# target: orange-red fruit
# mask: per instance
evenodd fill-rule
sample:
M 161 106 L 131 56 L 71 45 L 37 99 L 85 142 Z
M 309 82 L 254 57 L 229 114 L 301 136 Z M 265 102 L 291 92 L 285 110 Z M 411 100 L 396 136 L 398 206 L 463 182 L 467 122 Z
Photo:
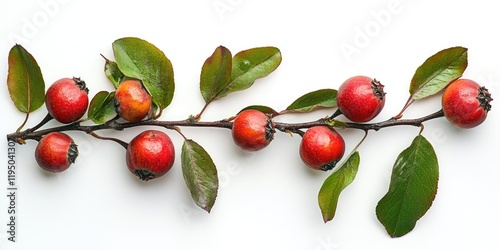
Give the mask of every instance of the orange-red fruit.
M 355 122 L 368 122 L 377 116 L 383 108 L 385 104 L 385 99 L 384 86 L 378 81 L 369 77 L 363 76 L 355 76 L 348 79 L 339 87 L 337 95 L 337 104 L 339 109 L 346 118 Z
M 78 155 L 78 151 L 77 146 L 72 139 L 72 138 L 65 134 L 60 132 L 52 132 L 42 137 L 37 146 L 35 150 L 35 158 L 39 166 L 43 169 L 50 172 L 61 172 L 69 168 L 70 165 L 75 162 Z
M 301 158 L 306 165 L 312 169 L 325 171 L 333 169 L 337 163 L 343 156 L 345 149 L 345 143 L 341 135 L 337 131 L 325 126 L 315 126 L 308 129 L 304 134 L 301 141 L 299 153 Z
M 88 90 L 84 81 L 79 78 L 63 78 L 58 80 L 51 85 L 46 92 L 45 101 L 46 106 L 49 113 L 53 118 L 62 123 L 71 123 L 76 121 L 84 115 L 87 109 L 89 100 L 88 99 Z
M 172 168 L 175 157 L 175 150 L 172 142 L 169 136 L 160 131 L 154 130 L 147 130 L 136 136 L 128 145 L 126 153 L 126 161 L 128 168 L 131 172 L 142 180 L 146 181 L 157 178 L 164 175 Z
M 493 99 L 488 91 L 485 87 L 481 87 L 478 83 L 468 79 L 459 79 L 452 82 L 445 90 L 442 97 L 442 104 L 444 115 L 451 123 L 460 128 L 472 128 L 477 126 L 484 122 L 491 107 L 490 103 Z
M 275 131 L 273 122 L 271 120 L 266 114 L 260 111 L 256 110 L 244 110 L 238 114 L 234 120 L 232 127 L 232 136 L 235 144 L 244 150 L 251 151 L 257 151 L 262 149 L 269 145 L 272 140 L 273 140 Z
M 143 87 L 141 81 L 133 79 L 129 79 L 122 82 L 118 87 L 115 94 L 115 102 L 118 114 L 124 119 L 130 122 L 137 122 L 143 120 L 148 114 L 151 108 L 152 104 L 152 98 Z

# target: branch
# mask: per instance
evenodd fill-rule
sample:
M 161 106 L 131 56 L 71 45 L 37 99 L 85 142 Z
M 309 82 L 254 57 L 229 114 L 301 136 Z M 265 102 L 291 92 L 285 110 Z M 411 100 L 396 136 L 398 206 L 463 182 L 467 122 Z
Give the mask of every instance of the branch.
M 177 121 L 162 121 L 151 119 L 133 123 L 127 122 L 121 123 L 116 120 L 112 120 L 106 123 L 99 125 L 92 125 L 86 126 L 82 125 L 78 122 L 66 125 L 36 131 L 29 129 L 19 132 L 12 133 L 7 135 L 7 140 L 12 140 L 17 142 L 27 140 L 36 140 L 51 132 L 76 131 L 81 131 L 91 135 L 96 131 L 109 129 L 118 130 L 120 131 L 129 128 L 141 126 L 158 126 L 168 129 L 177 130 L 177 127 L 206 127 L 232 129 L 232 121 L 223 120 L 217 121 L 204 122 L 189 118 L 189 119 Z M 432 114 L 420 118 L 412 119 L 396 119 L 392 118 L 388 120 L 376 123 L 355 123 L 349 122 L 345 123 L 341 123 L 343 128 L 356 129 L 367 131 L 372 130 L 377 131 L 383 128 L 402 125 L 419 126 L 426 121 L 444 116 L 443 110 L 440 110 Z M 291 123 L 275 122 L 275 128 L 280 131 L 285 132 L 292 132 L 300 134 L 300 130 L 309 128 L 315 126 L 326 126 L 330 118 L 324 118 L 315 121 L 300 123 Z

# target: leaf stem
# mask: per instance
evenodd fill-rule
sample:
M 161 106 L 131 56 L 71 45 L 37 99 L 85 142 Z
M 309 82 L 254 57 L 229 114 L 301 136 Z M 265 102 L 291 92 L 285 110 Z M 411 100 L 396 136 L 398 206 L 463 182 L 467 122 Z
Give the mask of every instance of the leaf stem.
M 204 112 L 208 106 L 211 102 L 206 102 L 199 114 L 198 114 L 193 118 L 197 121 L 199 121 L 201 118 L 201 116 Z
M 175 126 L 174 125 L 173 130 L 174 130 L 183 137 L 184 140 L 188 140 L 188 138 L 184 135 L 179 127 Z
M 407 101 L 405 105 L 398 115 L 394 116 L 393 118 L 397 120 L 402 118 L 403 116 L 403 114 L 408 107 L 414 102 L 413 96 L 411 95 Z
M 365 132 L 364 136 L 363 137 L 358 144 L 354 147 L 353 151 L 357 151 L 360 145 L 364 142 L 368 135 L 368 130 L 363 131 Z
M 23 122 L 18 128 L 18 129 L 15 131 L 20 132 L 22 129 L 26 124 L 29 118 L 29 113 L 30 115 L 29 109 L 28 112 L 26 114 L 25 118 Z

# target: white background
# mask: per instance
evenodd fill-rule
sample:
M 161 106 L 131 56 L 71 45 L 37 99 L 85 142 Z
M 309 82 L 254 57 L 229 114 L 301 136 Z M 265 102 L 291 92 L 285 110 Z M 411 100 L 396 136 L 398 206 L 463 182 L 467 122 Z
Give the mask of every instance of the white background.
M 455 129 L 444 118 L 427 122 L 423 134 L 434 146 L 439 158 L 440 170 L 439 192 L 432 207 L 410 234 L 398 239 L 391 239 L 376 218 L 374 207 L 387 190 L 393 161 L 419 131 L 413 127 L 394 127 L 371 133 L 360 149 L 361 163 L 356 180 L 342 193 L 335 220 L 323 224 L 316 195 L 328 173 L 312 171 L 305 167 L 298 156 L 299 137 L 278 133 L 270 147 L 255 153 L 245 153 L 234 146 L 228 129 L 183 128 L 184 134 L 200 143 L 212 156 L 218 168 L 221 185 L 216 203 L 210 215 L 195 206 L 183 181 L 179 156 L 182 139 L 175 133 L 168 131 L 178 149 L 174 168 L 162 178 L 144 184 L 127 171 L 124 158 L 125 151 L 117 144 L 97 140 L 78 132 L 70 133 L 80 147 L 80 156 L 69 170 L 60 174 L 46 174 L 36 164 L 33 153 L 36 144 L 33 140 L 17 148 L 17 243 L 7 241 L 7 181 L 5 164 L 0 173 L 0 188 L 5 190 L 0 197 L 0 249 L 316 249 L 334 250 L 369 249 L 500 249 L 500 225 L 498 128 L 500 110 L 495 100 L 488 118 L 480 127 L 468 130 Z M 498 6 L 494 1 L 420 1 L 398 0 L 356 1 L 273 1 L 255 0 L 155 1 L 74 1 L 39 0 L 21 1 L 0 1 L 0 81 L 6 83 L 8 51 L 16 43 L 20 43 L 37 59 L 47 85 L 62 77 L 79 76 L 87 82 L 91 96 L 101 90 L 113 90 L 103 73 L 103 60 L 99 54 L 112 58 L 111 42 L 121 37 L 134 36 L 147 40 L 163 50 L 174 66 L 176 90 L 172 104 L 164 112 L 162 120 L 184 119 L 199 112 L 203 105 L 198 85 L 201 65 L 217 46 L 224 45 L 233 52 L 260 46 L 275 46 L 281 49 L 283 61 L 279 68 L 267 78 L 259 80 L 247 91 L 233 94 L 212 104 L 201 119 L 209 121 L 227 118 L 250 104 L 268 105 L 280 111 L 302 94 L 322 88 L 336 88 L 351 75 L 365 75 L 377 78 L 386 86 L 387 97 L 385 110 L 374 121 L 381 121 L 398 113 L 408 96 L 408 86 L 415 70 L 425 59 L 440 50 L 453 46 L 469 47 L 469 65 L 464 76 L 475 80 L 489 88 L 494 99 L 500 99 L 499 23 Z M 14 108 L 5 85 L 0 89 L 1 135 L 14 132 L 25 117 Z M 412 104 L 405 114 L 406 118 L 423 116 L 440 108 L 440 96 Z M 286 115 L 278 120 L 292 122 L 313 120 L 334 112 L 330 110 L 304 115 Z M 348 151 L 361 139 L 362 131 L 341 131 L 347 143 Z M 127 141 L 145 128 L 138 128 L 120 132 L 105 132 Z M 33 126 L 45 116 L 47 110 L 43 107 L 31 115 L 27 127 Z M 4 162 L 7 150 L 5 142 L 1 144 Z

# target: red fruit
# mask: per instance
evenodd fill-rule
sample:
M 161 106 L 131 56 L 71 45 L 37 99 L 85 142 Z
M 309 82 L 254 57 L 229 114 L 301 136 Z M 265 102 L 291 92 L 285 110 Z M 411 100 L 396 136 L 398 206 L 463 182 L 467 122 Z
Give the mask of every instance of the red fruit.
M 35 150 L 35 158 L 39 166 L 43 169 L 50 172 L 61 172 L 69 168 L 70 165 L 75 162 L 78 155 L 78 151 L 77 146 L 72 139 L 72 138 L 65 134 L 60 132 L 52 132 L 42 137 L 37 146 Z
M 46 92 L 45 101 L 46 106 L 49 113 L 53 118 L 62 123 L 71 123 L 76 121 L 84 115 L 87 109 L 89 100 L 88 99 L 88 90 L 84 81 L 79 78 L 63 78 L 58 80 L 51 85 Z
M 324 126 L 315 126 L 308 129 L 303 135 L 299 150 L 300 156 L 304 163 L 312 169 L 325 171 L 333 169 L 337 163 L 343 156 L 345 149 L 345 143 L 341 135 L 331 128 Z
M 137 122 L 143 120 L 148 114 L 151 108 L 152 104 L 152 98 L 148 93 L 143 87 L 142 83 L 138 80 L 133 79 L 129 79 L 122 82 L 118 87 L 115 94 L 115 101 L 117 109 L 117 113 L 124 119 L 130 122 Z
M 446 117 L 451 123 L 460 128 L 473 128 L 485 121 L 488 112 L 491 108 L 490 102 L 493 100 L 490 94 L 486 88 L 471 80 L 467 79 L 459 79 L 452 82 L 445 90 L 442 97 L 442 103 L 443 111 Z
M 234 120 L 232 127 L 232 136 L 235 144 L 244 150 L 251 151 L 257 151 L 262 149 L 269 145 L 273 139 L 275 131 L 274 125 L 269 117 L 264 113 L 260 111 L 256 110 L 246 110 L 239 113 Z
M 141 133 L 134 138 L 127 147 L 126 158 L 127 165 L 130 171 L 142 180 L 146 181 L 157 178 L 164 175 L 172 168 L 175 157 L 175 151 L 171 140 L 168 135 L 160 131 L 154 130 L 148 130 Z
M 379 114 L 383 108 L 385 103 L 385 94 L 383 90 L 384 86 L 377 80 L 364 76 L 355 76 L 348 79 L 339 87 L 337 95 L 337 104 L 339 109 L 345 117 L 354 122 L 366 122 L 371 120 Z

